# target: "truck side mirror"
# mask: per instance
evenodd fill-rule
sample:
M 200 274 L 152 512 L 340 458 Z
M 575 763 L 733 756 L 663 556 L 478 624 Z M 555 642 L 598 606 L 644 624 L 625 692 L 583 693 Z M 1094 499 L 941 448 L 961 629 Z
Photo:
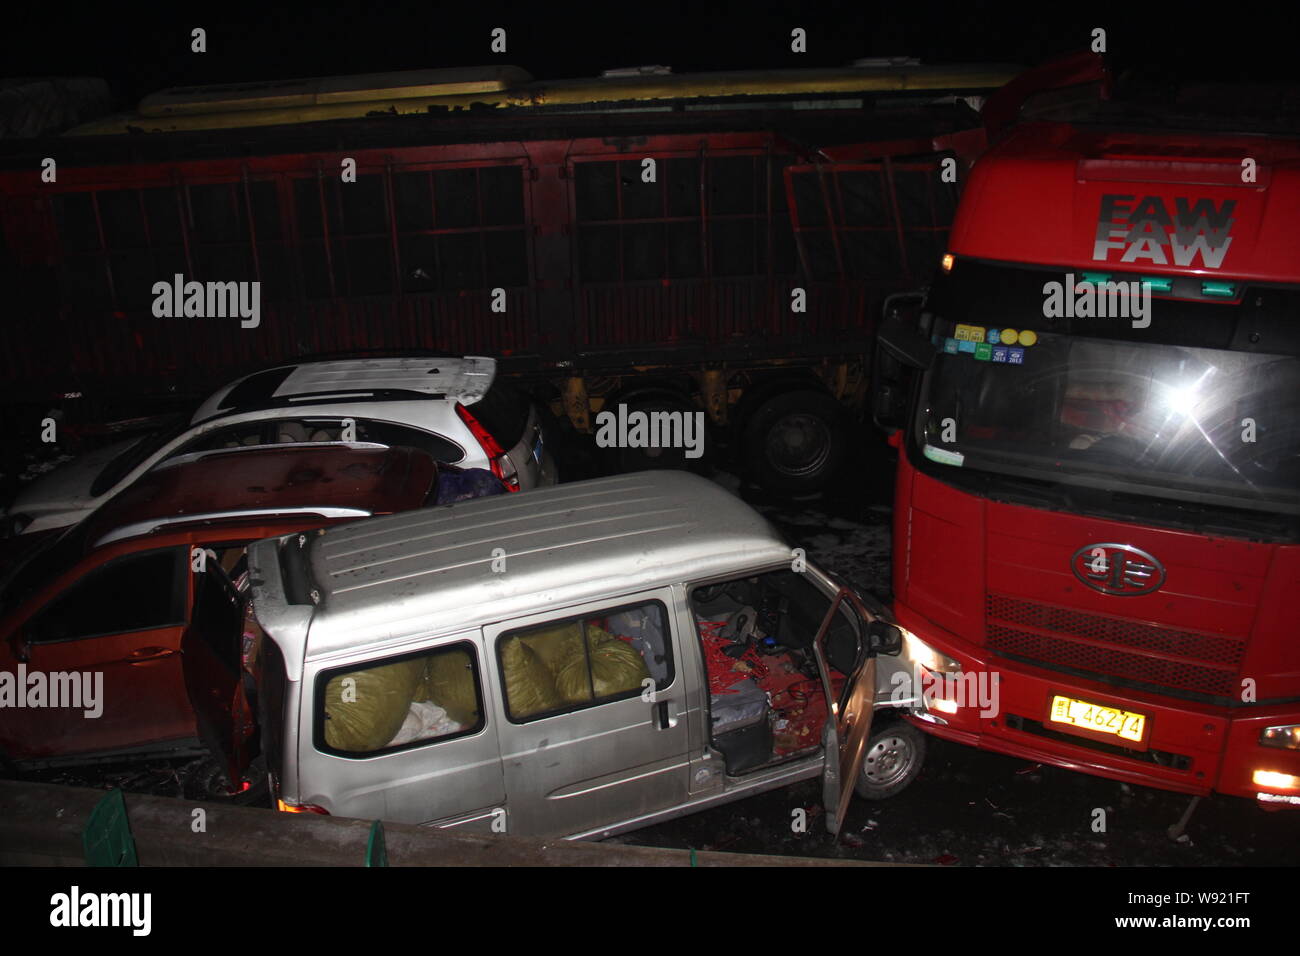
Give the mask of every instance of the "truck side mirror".
M 872 373 L 872 418 L 876 425 L 887 432 L 905 427 L 911 389 L 917 370 L 926 370 L 932 364 L 936 351 L 919 327 L 919 319 L 916 308 L 924 301 L 924 293 L 905 293 L 891 296 L 886 300 L 884 318 L 878 330 Z M 912 309 L 903 305 L 912 300 Z
M 880 349 L 904 366 L 923 371 L 930 368 L 937 350 L 928 337 L 920 330 L 917 317 L 913 314 L 907 314 L 893 311 L 886 315 L 879 329 L 878 338 Z
M 901 628 L 879 619 L 872 621 L 868 627 L 869 646 L 872 652 L 896 657 L 901 651 L 903 642 Z

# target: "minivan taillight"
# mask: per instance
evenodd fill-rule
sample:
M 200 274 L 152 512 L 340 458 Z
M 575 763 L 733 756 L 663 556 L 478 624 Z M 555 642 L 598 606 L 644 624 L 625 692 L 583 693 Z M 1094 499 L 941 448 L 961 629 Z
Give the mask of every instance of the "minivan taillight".
M 470 412 L 464 405 L 456 402 L 455 409 L 457 414 L 479 444 L 488 460 L 493 474 L 501 481 L 508 491 L 514 492 L 521 489 L 516 468 L 494 437 Z
M 277 810 L 290 813 L 311 813 L 323 815 L 329 815 L 329 812 L 323 808 L 315 805 L 305 804 L 300 805 L 288 803 L 282 799 L 277 799 Z

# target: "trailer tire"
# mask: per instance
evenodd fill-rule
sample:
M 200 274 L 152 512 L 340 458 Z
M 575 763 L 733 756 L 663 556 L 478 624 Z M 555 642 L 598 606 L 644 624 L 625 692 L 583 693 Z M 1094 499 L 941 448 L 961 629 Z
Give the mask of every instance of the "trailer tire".
M 907 787 L 917 776 L 924 762 L 926 747 L 926 735 L 912 725 L 900 720 L 895 720 L 873 729 L 865 749 L 862 768 L 855 784 L 855 791 L 859 797 L 869 800 L 882 800 L 895 796 Z
M 646 470 L 670 469 L 700 471 L 706 470 L 710 456 L 713 437 L 706 417 L 704 423 L 704 435 L 700 436 L 701 457 L 695 459 L 687 458 L 684 448 L 617 448 L 618 470 L 622 473 Z M 689 400 L 663 391 L 630 398 L 624 403 L 628 406 L 628 413 L 679 412 L 690 416 L 699 411 Z M 616 411 L 618 402 L 613 407 L 607 406 L 610 411 Z
M 776 395 L 760 405 L 746 424 L 743 439 L 744 454 L 749 478 L 756 481 L 770 492 L 781 494 L 805 494 L 820 491 L 828 484 L 844 456 L 847 438 L 843 409 L 836 400 L 826 393 L 812 390 L 800 390 Z

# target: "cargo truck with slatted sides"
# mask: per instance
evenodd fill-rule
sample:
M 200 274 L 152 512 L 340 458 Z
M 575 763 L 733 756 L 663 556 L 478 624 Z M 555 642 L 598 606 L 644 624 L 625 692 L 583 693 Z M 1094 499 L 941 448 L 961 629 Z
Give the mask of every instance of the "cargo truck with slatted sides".
M 704 412 L 709 430 L 704 455 L 725 447 L 752 477 L 779 491 L 817 490 L 832 475 L 866 403 L 869 355 L 884 296 L 922 281 L 943 252 L 961 173 L 986 142 L 976 108 L 1016 70 L 989 66 L 932 66 L 897 59 L 861 61 L 843 68 L 679 74 L 663 66 L 613 70 L 598 78 L 540 81 L 511 66 L 171 89 L 147 97 L 129 114 L 92 120 L 55 137 L 0 144 L 0 276 L 7 303 L 1 377 L 9 434 L 28 433 L 53 408 L 67 435 L 156 413 L 164 402 L 194 401 L 246 373 L 308 357 L 427 353 L 494 356 L 503 379 L 521 382 L 577 433 L 592 433 L 600 410 Z M 259 321 L 158 315 L 155 283 L 259 283 Z M 618 465 L 628 469 L 683 464 L 684 451 L 626 448 Z
M 942 267 L 926 294 L 892 309 L 882 324 L 876 414 L 899 451 L 894 517 L 894 612 L 899 624 L 931 655 L 915 676 L 926 707 L 909 720 L 940 738 L 1033 761 L 1200 797 L 1214 792 L 1251 799 L 1264 809 L 1300 806 L 1300 644 L 1294 596 L 1300 591 L 1300 271 L 1294 225 L 1300 212 L 1300 134 L 1282 112 L 1236 97 L 1226 119 L 1211 107 L 1225 100 L 1206 88 L 1167 98 L 1155 112 L 1119 95 L 1016 127 L 977 161 L 962 196 Z

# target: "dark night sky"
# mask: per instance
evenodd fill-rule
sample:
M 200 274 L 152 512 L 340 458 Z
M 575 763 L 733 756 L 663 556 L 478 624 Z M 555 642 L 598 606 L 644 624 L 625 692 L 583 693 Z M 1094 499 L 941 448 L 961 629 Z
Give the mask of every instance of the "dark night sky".
M 1007 62 L 1031 65 L 1086 46 L 1093 26 L 1107 27 L 1110 51 L 1124 58 L 1173 64 L 1213 78 L 1266 79 L 1289 72 L 1294 61 L 1293 5 L 1240 4 L 1245 16 L 1209 12 L 1200 3 L 1042 4 L 935 3 L 860 0 L 833 4 L 630 0 L 623 3 L 468 2 L 458 3 L 358 0 L 307 4 L 112 4 L 25 3 L 13 10 L 0 44 L 0 69 L 6 75 L 89 75 L 106 77 L 127 102 L 166 86 L 505 62 L 520 65 L 540 78 L 591 75 L 609 67 L 664 63 L 678 71 L 761 67 L 842 65 L 857 57 L 905 54 L 930 62 Z M 801 57 L 789 52 L 789 31 L 797 25 L 809 30 L 809 52 Z M 488 52 L 488 30 L 505 26 L 510 46 L 504 57 Z M 191 54 L 189 32 L 196 25 L 208 29 L 208 53 Z

